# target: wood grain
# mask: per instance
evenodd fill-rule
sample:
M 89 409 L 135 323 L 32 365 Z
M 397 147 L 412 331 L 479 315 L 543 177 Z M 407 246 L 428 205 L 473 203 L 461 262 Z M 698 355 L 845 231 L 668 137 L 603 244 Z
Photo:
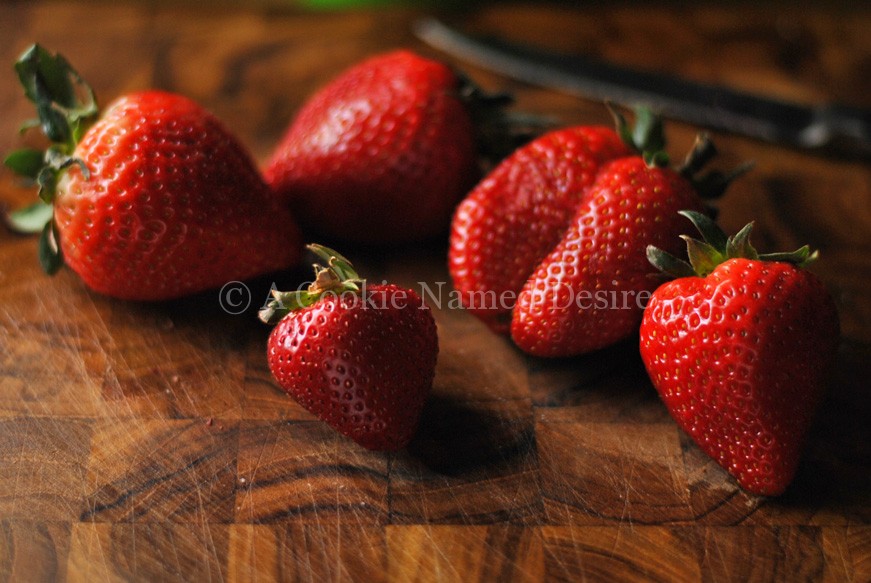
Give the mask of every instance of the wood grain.
M 416 525 L 412 526 L 391 526 L 387 528 L 387 540 L 389 556 L 388 580 L 392 582 L 409 581 L 421 582 L 434 580 L 456 582 L 472 580 L 479 581 L 539 581 L 543 571 L 544 557 L 541 539 L 536 529 L 500 525 L 488 526 L 470 526 Z
M 29 579 L 36 581 L 52 581 L 65 579 L 67 571 L 67 559 L 70 543 L 70 523 L 26 520 L 0 520 L 0 572 L 7 576 L 26 574 Z
M 552 361 L 527 357 L 465 312 L 449 307 L 444 238 L 400 249 L 348 251 L 362 272 L 418 289 L 442 290 L 444 305 L 434 305 L 441 347 L 434 388 L 417 434 L 408 449 L 395 454 L 369 453 L 337 435 L 284 395 L 269 374 L 264 349 L 268 332 L 254 317 L 272 283 L 293 288 L 310 275 L 306 269 L 248 281 L 252 306 L 239 316 L 222 311 L 217 290 L 158 306 L 121 302 L 90 293 L 69 270 L 49 279 L 38 270 L 35 240 L 0 229 L 0 579 L 18 581 L 615 581 L 870 581 L 871 577 L 871 288 L 871 164 L 817 156 L 717 132 L 721 169 L 752 159 L 757 165 L 719 202 L 721 222 L 730 231 L 755 218 L 757 246 L 766 251 L 810 244 L 823 252 L 814 269 L 831 289 L 840 310 L 843 338 L 829 396 L 816 420 L 795 482 L 780 499 L 750 496 L 675 427 L 646 377 L 635 338 L 586 357 Z M 215 112 L 262 163 L 306 97 L 340 70 L 368 55 L 402 46 L 445 58 L 413 38 L 410 24 L 429 11 L 466 29 L 773 95 L 806 103 L 832 101 L 871 108 L 871 9 L 846 2 L 797 7 L 784 2 L 664 4 L 470 3 L 457 10 L 392 7 L 373 11 L 315 12 L 264 1 L 250 5 L 42 0 L 0 3 L 0 61 L 8 63 L 33 40 L 64 53 L 94 86 L 103 105 L 126 91 L 154 87 L 185 93 Z M 446 58 L 488 89 L 513 91 L 518 109 L 558 116 L 564 123 L 611 123 L 603 105 L 530 86 Z M 32 115 L 9 70 L 0 76 L 0 151 L 39 141 L 17 133 L 18 122 Z M 19 207 L 35 196 L 6 172 L 0 174 L 0 202 Z M 675 158 L 689 147 L 698 128 L 672 122 L 667 131 Z
M 141 580 L 146 581 L 177 580 L 222 581 L 228 578 L 229 526 L 207 523 L 187 524 L 159 523 L 126 523 L 112 524 L 78 523 L 73 526 L 66 573 L 68 580 L 76 582 Z
M 592 525 L 614 523 L 660 524 L 686 521 L 692 518 L 678 433 L 674 426 L 651 424 L 588 423 L 584 424 L 539 422 L 535 427 L 541 460 L 540 467 L 543 493 L 548 523 Z M 565 458 L 567 451 L 575 451 L 569 460 Z
M 249 422 L 244 425 L 239 439 L 238 490 L 236 498 L 236 522 L 267 522 L 342 523 L 351 521 L 357 524 L 382 524 L 387 521 L 388 461 L 385 456 L 358 448 L 347 448 L 343 438 L 320 422 Z
M 3 469 L 0 479 L 0 510 L 5 518 L 44 521 L 76 521 L 77 507 L 86 491 L 85 477 L 89 456 L 89 447 L 91 432 L 91 422 L 78 419 L 60 419 L 33 417 L 0 420 L 0 465 Z
M 229 580 L 239 582 L 254 581 L 286 580 L 312 582 L 342 580 L 358 580 L 376 583 L 386 580 L 386 542 L 383 528 L 355 525 L 331 524 L 294 524 L 279 525 L 233 525 L 230 531 Z
M 233 503 L 236 486 L 236 450 L 226 445 L 237 442 L 238 423 L 229 421 L 207 422 L 200 420 L 161 420 L 155 419 L 128 421 L 110 420 L 97 421 L 93 434 L 86 482 L 88 494 L 80 511 L 79 521 L 88 522 L 130 523 L 157 522 L 233 523 L 234 511 Z

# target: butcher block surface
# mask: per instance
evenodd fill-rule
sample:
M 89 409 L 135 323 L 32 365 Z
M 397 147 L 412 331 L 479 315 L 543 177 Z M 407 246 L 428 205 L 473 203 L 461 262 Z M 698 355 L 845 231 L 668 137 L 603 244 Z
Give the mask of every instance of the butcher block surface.
M 755 219 L 757 248 L 783 251 L 808 243 L 822 252 L 813 269 L 832 291 L 840 312 L 843 337 L 828 397 L 816 421 L 797 477 L 784 495 L 772 500 L 749 495 L 676 428 L 647 378 L 634 340 L 580 358 L 557 360 L 531 359 L 451 303 L 445 238 L 392 250 L 342 248 L 363 273 L 419 289 L 425 284 L 442 298 L 428 296 L 439 328 L 440 351 L 435 384 L 410 447 L 394 455 L 367 451 L 333 432 L 284 395 L 270 377 L 264 352 L 269 329 L 255 319 L 272 283 L 293 288 L 310 275 L 306 269 L 247 282 L 252 305 L 239 315 L 223 309 L 219 290 L 156 305 L 117 301 L 89 292 L 69 269 L 50 279 L 38 267 L 35 238 L 0 233 L 0 580 L 25 581 L 549 581 L 616 580 L 709 581 L 871 581 L 871 289 L 871 166 L 868 161 L 813 155 L 728 134 L 714 134 L 724 170 L 750 159 L 757 165 L 719 202 L 721 223 L 730 232 Z M 459 10 L 394 7 L 346 12 L 310 12 L 258 2 L 241 9 L 225 2 L 0 2 L 0 152 L 34 140 L 16 133 L 20 122 L 33 116 L 10 67 L 16 56 L 34 40 L 65 54 L 94 87 L 102 104 L 128 91 L 154 87 L 186 94 L 217 114 L 262 163 L 305 98 L 329 79 L 364 56 L 404 46 L 446 60 L 490 90 L 511 90 L 520 110 L 556 116 L 564 123 L 611 123 L 603 104 L 515 82 L 441 55 L 413 38 L 411 24 L 426 13 L 474 31 L 808 103 L 835 101 L 871 108 L 871 10 L 844 2 L 795 8 L 791 2 L 662 4 L 655 8 L 572 3 L 469 3 Z M 14 209 L 36 196 L 5 171 L 0 176 L 0 201 Z M 667 128 L 674 159 L 687 151 L 698 128 L 675 122 Z

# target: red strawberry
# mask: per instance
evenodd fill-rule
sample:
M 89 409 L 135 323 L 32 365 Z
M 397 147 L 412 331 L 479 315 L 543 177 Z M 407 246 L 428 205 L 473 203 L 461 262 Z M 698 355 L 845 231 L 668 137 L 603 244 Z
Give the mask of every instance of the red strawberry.
M 294 265 L 300 254 L 299 234 L 288 211 L 268 189 L 247 152 L 217 119 L 188 98 L 158 91 L 136 93 L 116 100 L 98 121 L 93 94 L 61 56 L 53 56 L 36 45 L 23 55 L 17 67 L 28 97 L 37 105 L 44 131 L 55 144 L 45 153 L 27 150 L 11 155 L 6 164 L 38 181 L 42 198 L 52 206 L 41 205 L 13 218 L 19 222 L 37 215 L 48 221 L 43 231 L 41 254 L 46 271 L 54 272 L 64 260 L 93 290 L 123 299 L 158 300 L 177 297 Z
M 657 288 L 645 310 L 640 332 L 641 355 L 655 387 L 678 425 L 749 492 L 765 495 L 780 495 L 793 479 L 808 428 L 823 397 L 827 373 L 833 361 L 838 344 L 839 324 L 833 300 L 817 277 L 801 268 L 816 257 L 806 246 L 791 254 L 758 255 L 749 243 L 750 225 L 729 240 L 706 216 L 685 212 L 705 236 L 705 242 L 687 238 L 691 266 L 652 247 L 649 251 L 651 262 L 680 277 Z
M 487 112 L 487 99 L 445 65 L 403 50 L 372 57 L 352 67 L 312 96 L 293 121 L 264 171 L 266 181 L 289 202 L 305 227 L 329 237 L 368 243 L 391 243 L 422 239 L 440 233 L 447 225 L 454 207 L 477 177 L 476 129 L 472 115 Z
M 575 355 L 603 348 L 627 337 L 637 330 L 645 302 L 658 283 L 650 275 L 651 269 L 645 255 L 646 245 L 655 244 L 677 252 L 684 226 L 676 212 L 685 208 L 703 210 L 703 205 L 690 182 L 672 169 L 648 165 L 639 155 L 608 162 L 601 170 L 578 208 L 567 232 L 553 250 L 538 266 L 523 288 L 513 312 L 511 335 L 517 346 L 531 355 L 553 357 Z
M 613 130 L 602 127 L 576 127 L 548 133 L 517 150 L 497 166 L 469 195 L 457 208 L 452 222 L 449 255 L 449 267 L 453 282 L 465 307 L 497 330 L 507 331 L 510 311 L 518 293 L 536 266 L 555 246 L 568 228 L 572 217 L 603 162 L 617 157 L 629 155 L 631 151 Z
M 590 187 L 583 191 L 573 217 L 561 239 L 527 279 L 512 311 L 511 336 L 518 347 L 532 355 L 550 357 L 572 356 L 603 348 L 628 337 L 637 330 L 646 300 L 655 287 L 645 255 L 646 245 L 655 244 L 672 249 L 683 228 L 676 212 L 683 207 L 703 211 L 702 197 L 718 196 L 732 179 L 746 169 L 742 168 L 728 175 L 714 172 L 702 177 L 694 176 L 715 152 L 709 140 L 701 138 L 679 171 L 663 166 L 668 162 L 660 120 L 644 109 L 637 111 L 637 128 L 631 135 L 622 116 L 615 113 L 620 134 L 627 143 L 636 143 L 641 154 L 615 159 L 603 164 Z
M 316 280 L 306 291 L 285 293 L 275 292 L 275 299 L 261 311 L 261 320 L 278 323 L 268 340 L 268 361 L 271 372 L 285 391 L 308 410 L 341 433 L 369 449 L 380 450 L 397 450 L 407 445 L 417 427 L 419 416 L 433 381 L 438 349 L 436 326 L 429 309 L 415 292 L 392 284 L 367 286 L 356 274 L 348 261 L 333 250 L 310 244 L 310 248 L 327 263 L 327 267 L 316 265 Z

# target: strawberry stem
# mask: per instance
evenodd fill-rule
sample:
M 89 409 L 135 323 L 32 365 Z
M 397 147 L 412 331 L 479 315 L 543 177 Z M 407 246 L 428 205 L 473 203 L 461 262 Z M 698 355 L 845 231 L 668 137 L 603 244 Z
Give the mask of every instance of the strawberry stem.
M 274 290 L 272 294 L 273 298 L 260 310 L 258 315 L 260 320 L 268 324 L 275 324 L 291 312 L 308 307 L 316 303 L 323 296 L 331 293 L 336 295 L 347 292 L 358 293 L 365 282 L 359 276 L 350 261 L 337 252 L 327 247 L 317 244 L 310 244 L 306 246 L 315 256 L 323 261 L 326 265 L 314 263 L 315 278 L 306 290 L 299 290 L 288 292 Z

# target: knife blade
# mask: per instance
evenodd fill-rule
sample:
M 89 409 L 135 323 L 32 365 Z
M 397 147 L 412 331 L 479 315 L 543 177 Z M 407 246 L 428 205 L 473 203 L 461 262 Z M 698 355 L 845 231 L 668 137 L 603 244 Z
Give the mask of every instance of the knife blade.
M 579 55 L 560 54 L 514 43 L 493 37 L 478 37 L 467 35 L 433 18 L 427 18 L 416 22 L 414 32 L 424 42 L 457 58 L 518 80 L 595 100 L 615 102 L 625 106 L 645 105 L 668 117 L 708 128 L 808 150 L 835 153 L 852 157 L 871 157 L 871 110 L 832 104 L 809 106 L 736 90 L 724 86 L 702 83 L 661 73 L 634 69 Z

